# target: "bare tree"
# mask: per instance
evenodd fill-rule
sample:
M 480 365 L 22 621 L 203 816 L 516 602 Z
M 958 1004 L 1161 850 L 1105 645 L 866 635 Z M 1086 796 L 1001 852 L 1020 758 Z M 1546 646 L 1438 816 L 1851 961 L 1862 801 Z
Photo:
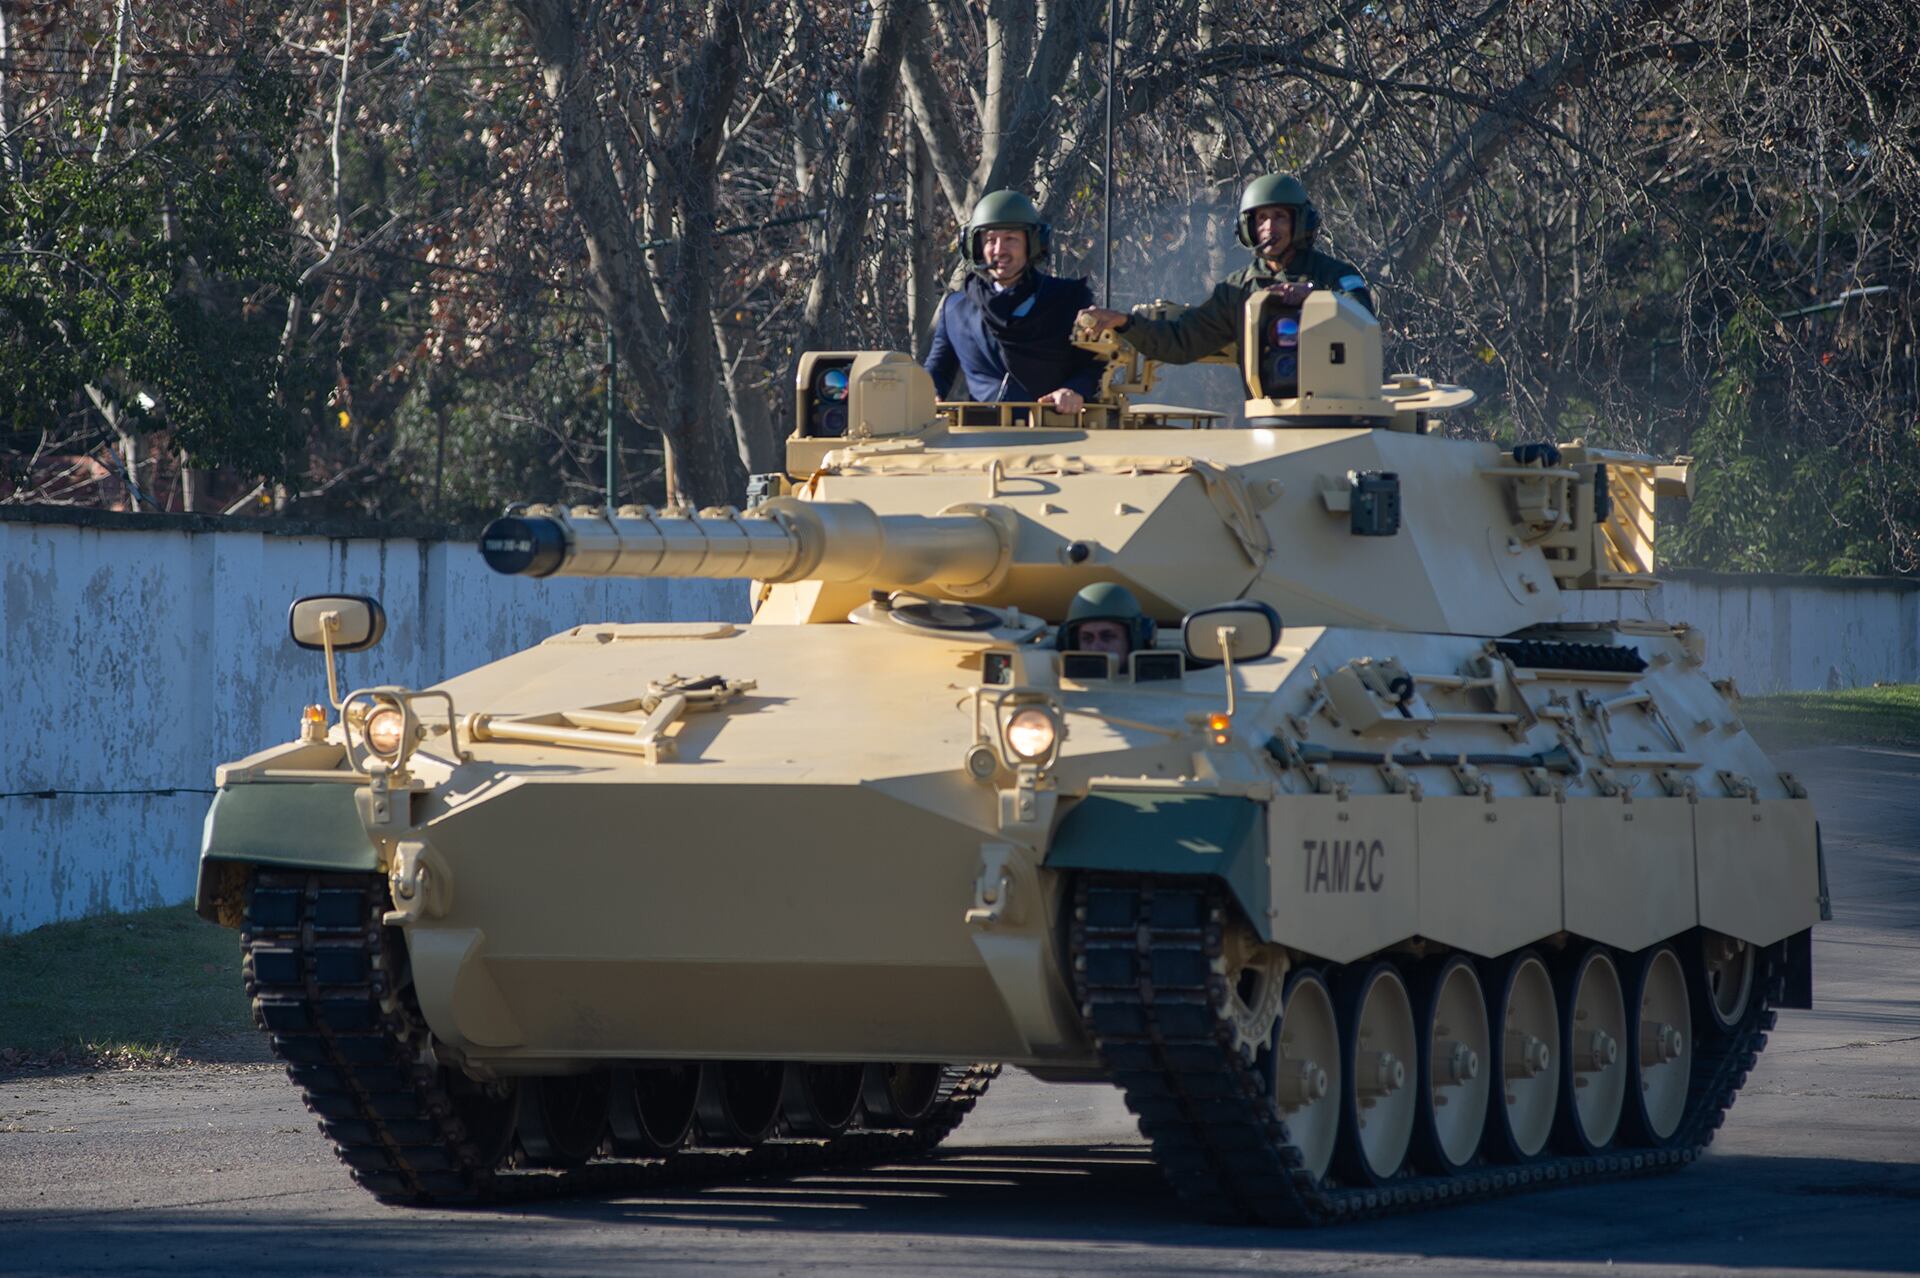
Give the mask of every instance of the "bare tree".
M 1124 1 L 1113 33 L 1101 0 L 874 0 L 602 4 L 599 0 L 350 0 L 351 8 L 293 6 L 248 30 L 258 52 L 300 85 L 302 131 L 275 175 L 307 281 L 245 299 L 296 320 L 279 392 L 308 430 L 305 469 L 291 499 L 378 511 L 418 508 L 423 431 L 453 434 L 446 465 L 464 502 L 521 495 L 526 476 L 461 477 L 485 458 L 550 456 L 545 476 L 579 498 L 598 491 L 604 332 L 619 345 L 621 453 L 635 494 L 663 440 L 691 500 L 737 502 L 745 472 L 776 465 L 794 356 L 808 345 L 921 348 L 954 259 L 955 230 L 986 189 L 1024 187 L 1056 226 L 1056 270 L 1086 270 L 1107 179 L 1117 195 L 1116 300 L 1198 295 L 1240 257 L 1231 232 L 1236 191 L 1255 173 L 1298 171 L 1322 208 L 1326 243 L 1375 281 L 1392 359 L 1474 384 L 1485 406 L 1458 429 L 1503 436 L 1550 434 L 1700 452 L 1743 485 L 1695 503 L 1687 553 L 1836 569 L 1920 567 L 1914 277 L 1920 246 L 1920 47 L 1903 0 L 1558 0 L 1309 0 L 1277 10 L 1255 0 Z M 219 61 L 182 56 L 222 12 L 213 0 L 162 6 L 95 0 L 78 7 L 8 8 L 0 98 L 9 173 L 55 152 L 86 162 L 98 140 L 60 136 L 47 121 L 82 117 L 116 130 L 102 166 L 144 126 L 113 105 Z M 1118 119 L 1115 174 L 1101 172 L 1108 90 Z M 107 421 L 83 395 L 62 420 Z M 82 80 L 67 58 L 122 72 Z M 10 455 L 46 454 L 41 441 L 20 437 Z M 1110 38 L 1120 73 L 1105 83 Z

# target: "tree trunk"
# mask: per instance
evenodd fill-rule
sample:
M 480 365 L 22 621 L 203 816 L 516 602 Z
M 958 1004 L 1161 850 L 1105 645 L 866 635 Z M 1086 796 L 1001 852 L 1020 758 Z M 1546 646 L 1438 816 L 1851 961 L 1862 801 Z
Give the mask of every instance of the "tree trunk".
M 924 358 L 929 348 L 932 326 L 944 292 L 938 269 L 944 255 L 946 225 L 933 167 L 924 142 L 917 131 L 912 131 L 907 155 L 908 183 L 906 210 L 908 233 L 908 272 L 907 305 L 910 351 L 918 358 Z
M 185 513 L 197 513 L 211 472 L 203 468 L 193 466 L 188 455 L 183 450 L 179 459 L 180 472 L 179 489 L 181 497 L 181 510 Z
M 676 216 L 680 241 L 674 252 L 662 255 L 665 275 L 657 298 L 645 254 L 634 234 L 635 218 L 615 179 L 611 140 L 594 96 L 596 73 L 583 48 L 582 20 L 571 0 L 514 0 L 528 28 L 548 95 L 555 104 L 566 189 L 588 249 L 589 294 L 612 328 L 632 384 L 668 445 L 669 490 L 701 506 L 741 501 L 746 477 L 729 428 L 717 414 L 717 354 L 712 328 L 714 164 L 726 116 L 739 85 L 744 47 L 731 2 L 714 0 L 708 11 L 706 36 L 686 69 L 677 131 L 660 164 L 661 191 L 655 194 Z
M 951 103 L 947 84 L 939 77 L 932 62 L 933 42 L 932 25 L 925 6 L 911 3 L 907 16 L 908 31 L 903 59 L 903 74 L 908 104 L 934 174 L 956 220 L 965 220 L 978 194 L 972 183 L 965 142 Z
M 13 91 L 9 74 L 11 70 L 14 51 L 8 17 L 4 3 L 0 5 L 0 170 L 9 180 L 18 181 L 22 179 L 19 145 L 14 133 L 11 100 Z
M 825 250 L 810 287 L 796 342 L 796 351 L 830 348 L 843 331 L 842 310 L 831 303 L 851 295 L 882 164 L 882 147 L 900 76 L 907 22 L 904 10 L 917 0 L 877 0 L 856 76 L 852 124 L 838 157 L 823 230 Z
M 1021 78 L 1003 134 L 986 139 L 976 174 L 980 191 L 990 191 L 1029 183 L 1040 157 L 1063 132 L 1065 124 L 1056 95 L 1067 83 L 1073 66 L 1082 54 L 1090 31 L 1105 23 L 1105 7 L 1094 0 L 1057 0 L 1044 11 L 1044 25 L 1034 42 L 1031 65 L 1020 70 Z
M 732 423 L 737 451 L 748 474 L 762 474 L 782 469 L 781 442 L 783 434 L 774 420 L 767 386 L 761 379 L 761 362 L 750 356 L 750 340 L 742 340 L 716 317 L 714 330 L 729 418 Z

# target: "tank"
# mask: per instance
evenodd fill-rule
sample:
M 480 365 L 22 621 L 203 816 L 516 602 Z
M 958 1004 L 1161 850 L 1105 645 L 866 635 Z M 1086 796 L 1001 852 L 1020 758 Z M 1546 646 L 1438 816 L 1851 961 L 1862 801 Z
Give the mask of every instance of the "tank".
M 201 914 L 239 931 L 254 1014 L 356 1179 L 380 1197 L 413 1203 L 737 1175 L 912 1154 L 950 1133 L 1004 1065 L 1055 1083 L 1119 1087 L 1174 1190 L 1199 1213 L 1273 1224 L 1315 1224 L 1553 1184 L 1678 1168 L 1707 1147 L 1781 1008 L 1811 1005 L 1810 927 L 1827 913 L 1817 828 L 1806 792 L 1742 727 L 1736 691 L 1684 621 L 1594 621 L 1592 602 L 1653 586 L 1655 500 L 1687 492 L 1687 465 L 1579 444 L 1500 447 L 1428 430 L 1469 392 L 1382 370 L 1378 325 L 1347 298 L 1315 291 L 1295 310 L 1257 294 L 1235 352 L 1244 417 L 1147 401 L 1156 370 L 1109 335 L 1087 343 L 1110 361 L 1088 411 L 938 404 L 926 373 L 898 352 L 816 352 L 800 362 L 786 463 L 749 510 L 519 507 L 486 529 L 480 551 L 501 572 L 540 576 L 741 578 L 752 622 L 586 624 L 429 688 L 334 686 L 334 654 L 376 644 L 385 623 L 376 600 L 313 596 L 291 610 L 294 640 L 323 653 L 330 704 L 304 708 L 296 740 L 219 768 L 196 890 Z M 1083 589 L 1123 585 L 1142 611 L 1127 652 L 1083 649 L 1062 623 Z

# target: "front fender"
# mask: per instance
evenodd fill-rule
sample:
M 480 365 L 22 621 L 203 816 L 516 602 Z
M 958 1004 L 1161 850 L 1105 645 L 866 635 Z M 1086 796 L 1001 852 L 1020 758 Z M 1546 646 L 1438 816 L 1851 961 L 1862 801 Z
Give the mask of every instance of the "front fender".
M 1263 940 L 1272 940 L 1269 912 L 1270 895 L 1266 814 L 1263 804 L 1244 797 L 1159 790 L 1097 790 L 1075 806 L 1062 818 L 1042 865 L 1050 869 L 1188 876 L 1203 875 L 1218 878 L 1231 891 L 1247 920 Z
M 205 818 L 195 894 L 195 910 L 210 921 L 222 922 L 217 902 L 227 878 L 225 867 L 236 864 L 264 865 L 332 872 L 370 872 L 379 868 L 378 854 L 364 827 L 355 802 L 358 785 L 329 782 L 251 782 L 219 789 Z

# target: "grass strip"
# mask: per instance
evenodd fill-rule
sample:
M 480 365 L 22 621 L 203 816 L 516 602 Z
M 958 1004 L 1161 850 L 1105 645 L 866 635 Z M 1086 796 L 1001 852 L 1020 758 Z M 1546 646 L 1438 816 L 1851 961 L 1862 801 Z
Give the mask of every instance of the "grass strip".
M 1920 748 L 1920 684 L 1897 684 L 1831 691 L 1786 693 L 1743 698 L 1737 707 L 1744 722 L 1768 750 L 1795 749 L 1826 745 L 1869 745 Z
M 242 987 L 236 933 L 207 923 L 184 905 L 47 925 L 25 933 L 0 937 L 0 1065 L 47 1059 L 129 1064 L 167 1064 L 197 1043 L 249 1031 L 250 1011 Z

